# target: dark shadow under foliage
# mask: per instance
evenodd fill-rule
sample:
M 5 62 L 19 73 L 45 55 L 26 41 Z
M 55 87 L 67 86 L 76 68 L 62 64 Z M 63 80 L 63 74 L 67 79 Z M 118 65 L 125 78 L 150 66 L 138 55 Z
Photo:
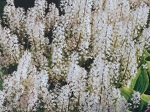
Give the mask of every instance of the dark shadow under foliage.
M 17 71 L 17 68 L 18 64 L 16 63 L 14 64 L 10 64 L 10 65 L 6 67 L 2 67 L 1 70 L 3 74 L 11 74 L 15 71 Z
M 0 16 L 2 16 L 4 6 L 6 5 L 6 0 L 0 0 Z
M 86 60 L 83 59 L 79 60 L 79 66 L 82 67 L 88 72 L 90 71 L 91 64 L 93 63 L 94 59 L 95 58 L 89 58 Z
M 28 8 L 34 7 L 34 4 L 35 0 L 14 0 L 14 3 L 16 8 L 21 7 L 25 9 L 25 12 L 26 10 L 27 12 Z M 62 0 L 45 0 L 49 3 L 48 4 L 54 3 L 59 10 L 59 13 L 61 16 L 62 12 L 60 10 L 60 1 Z M 48 9 L 46 9 L 46 14 L 48 11 Z
M 50 31 L 45 33 L 45 37 L 48 37 L 49 43 L 50 45 L 52 43 L 53 39 L 52 35 L 53 37 L 53 28 L 51 28 Z
M 63 80 L 59 79 L 61 80 L 59 80 L 55 82 L 49 80 L 49 84 L 50 84 L 48 88 L 48 90 L 52 90 L 55 89 L 56 85 L 56 82 L 58 84 L 57 87 L 58 85 L 62 87 L 63 86 L 67 85 L 67 82 Z
M 28 8 L 34 7 L 34 1 L 36 0 L 14 0 L 14 3 L 16 8 L 21 7 L 23 7 L 25 10 L 26 12 Z

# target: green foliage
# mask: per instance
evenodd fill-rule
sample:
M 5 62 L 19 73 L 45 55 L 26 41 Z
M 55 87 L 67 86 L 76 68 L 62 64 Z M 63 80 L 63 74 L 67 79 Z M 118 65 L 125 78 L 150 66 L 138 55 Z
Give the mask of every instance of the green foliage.
M 138 69 L 137 75 L 133 78 L 131 80 L 130 88 L 133 89 L 134 89 L 136 83 L 141 71 L 141 69 Z
M 127 103 L 131 103 L 131 101 L 132 95 L 135 90 L 135 92 L 137 91 L 141 93 L 140 100 L 141 98 L 140 103 L 140 105 L 136 108 L 129 109 L 129 111 L 134 112 L 144 112 L 147 108 L 147 106 L 150 101 L 150 82 L 149 84 L 150 76 L 150 53 L 146 50 L 144 50 L 143 58 L 142 56 L 138 67 L 138 71 L 135 77 L 131 79 L 131 83 L 129 87 L 130 88 L 124 87 L 120 89 L 121 93 L 121 95 L 125 97 L 125 99 L 129 102 Z
M 121 95 L 125 97 L 126 100 L 129 100 L 131 98 L 134 91 L 133 89 L 125 87 L 124 87 L 120 89 L 121 93 Z
M 147 103 L 150 102 L 150 95 L 142 94 L 141 97 L 141 99 Z
M 149 56 L 145 58 L 148 68 L 148 72 L 150 76 L 150 56 Z
M 145 101 L 141 99 L 139 107 L 137 110 L 137 112 L 140 111 L 141 112 L 145 110 L 147 105 L 147 101 L 146 103 Z
M 139 91 L 140 93 L 144 93 L 147 89 L 149 85 L 149 79 L 148 74 L 146 68 L 145 70 L 142 66 L 139 68 L 138 75 L 138 79 L 136 81 L 134 88 L 135 91 Z

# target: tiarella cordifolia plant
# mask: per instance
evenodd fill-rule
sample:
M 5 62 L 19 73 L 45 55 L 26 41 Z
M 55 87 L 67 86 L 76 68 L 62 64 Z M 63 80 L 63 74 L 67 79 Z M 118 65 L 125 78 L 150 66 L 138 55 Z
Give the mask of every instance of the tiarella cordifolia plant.
M 136 87 L 135 81 L 139 80 L 141 75 L 137 74 L 140 69 L 140 74 L 144 74 L 143 69 L 148 69 L 149 65 L 149 57 L 144 57 L 144 61 L 141 66 L 142 59 L 145 49 L 150 49 L 149 7 L 150 3 L 149 0 L 68 0 L 61 0 L 59 10 L 54 3 L 48 4 L 46 0 L 35 0 L 34 7 L 28 8 L 27 11 L 20 7 L 16 8 L 13 0 L 7 0 L 7 4 L 4 8 L 3 19 L 1 20 L 0 31 L 0 66 L 2 87 L 0 93 L 0 111 L 10 111 L 14 112 L 21 111 L 27 111 L 74 112 L 124 112 L 127 110 L 134 110 L 138 108 L 142 99 L 146 102 L 150 101 L 144 93 L 147 88 L 147 84 L 144 89 Z

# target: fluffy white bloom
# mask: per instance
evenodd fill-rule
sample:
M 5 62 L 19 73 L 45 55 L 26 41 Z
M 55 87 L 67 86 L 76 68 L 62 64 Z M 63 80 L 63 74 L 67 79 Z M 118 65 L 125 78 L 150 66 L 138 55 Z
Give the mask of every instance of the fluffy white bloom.
M 138 107 L 140 103 L 140 93 L 139 92 L 135 92 L 132 94 L 132 98 L 131 99 L 133 103 L 134 108 L 138 108 Z
M 11 111 L 14 107 L 15 108 L 19 110 L 25 110 L 29 111 L 32 110 L 32 109 L 37 101 L 38 101 L 38 97 L 44 97 L 42 96 L 44 92 L 47 92 L 47 86 L 48 76 L 46 71 L 37 72 L 36 68 L 32 65 L 31 58 L 31 53 L 27 51 L 26 51 L 22 57 L 19 61 L 19 65 L 18 66 L 17 71 L 12 74 L 14 76 L 10 77 L 7 77 L 4 81 L 4 91 L 7 91 L 7 94 L 4 94 L 4 97 L 7 102 L 5 103 L 9 103 L 7 107 L 12 106 L 9 110 Z M 16 93 L 18 94 L 14 95 L 12 95 Z
M 3 105 L 4 101 L 5 96 L 4 98 L 4 92 L 2 91 L 0 91 L 0 111 L 5 111 L 2 109 L 4 109 Z
M 73 91 L 78 92 L 76 93 L 75 94 L 75 95 L 78 94 L 79 91 L 83 91 L 85 87 L 85 81 L 86 71 L 82 68 L 79 66 L 75 64 L 70 64 L 70 67 L 67 79 L 67 83 L 68 82 L 70 86 Z
M 2 28 L 0 25 L 0 34 L 1 32 L 0 39 L 0 44 L 3 50 L 3 54 L 5 55 L 9 55 L 10 56 L 9 60 L 11 64 L 11 60 L 13 62 L 17 60 L 18 60 L 20 53 L 20 51 L 18 39 L 16 35 L 11 34 L 10 29 L 6 28 Z
M 27 77 L 27 73 L 30 66 L 31 60 L 31 53 L 27 52 L 25 52 L 21 59 L 19 61 L 18 69 L 17 73 L 20 74 L 20 75 L 22 79 L 26 79 Z
M 150 37 L 150 29 L 148 26 L 149 2 L 146 0 L 68 0 L 61 0 L 59 9 L 53 4 L 49 4 L 44 0 L 35 0 L 34 7 L 28 9 L 25 15 L 23 8 L 15 8 L 14 1 L 12 0 L 7 0 L 7 4 L 4 9 L 3 23 L 0 27 L 0 68 L 6 67 L 6 71 L 10 71 L 4 76 L 3 89 L 0 93 L 0 111 L 38 111 L 42 109 L 53 112 L 69 111 L 90 112 L 115 112 L 126 111 L 126 100 L 121 96 L 119 88 L 123 86 L 128 86 L 130 79 L 136 75 L 138 64 L 143 53 L 143 49 L 145 48 L 149 49 Z M 133 94 L 132 102 L 137 106 L 140 100 L 139 94 L 138 92 Z M 17 69 L 10 70 L 11 64 L 17 64 Z

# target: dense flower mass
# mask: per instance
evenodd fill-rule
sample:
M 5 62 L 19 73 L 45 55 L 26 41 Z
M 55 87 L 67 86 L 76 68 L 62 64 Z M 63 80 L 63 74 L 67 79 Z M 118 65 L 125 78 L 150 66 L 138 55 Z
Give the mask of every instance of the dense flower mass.
M 61 0 L 59 9 L 52 3 L 48 4 L 46 0 L 35 0 L 34 7 L 28 8 L 26 12 L 22 7 L 15 7 L 14 0 L 7 0 L 0 26 L 0 66 L 1 76 L 3 80 L 2 85 L 3 87 L 0 91 L 0 111 L 11 112 L 37 111 L 52 112 L 125 112 L 129 107 L 126 99 L 121 94 L 120 87 L 130 86 L 130 80 L 136 76 L 141 57 L 143 56 L 144 49 L 150 49 L 150 29 L 148 19 L 150 7 L 150 3 L 149 0 Z M 138 107 L 140 103 L 140 92 L 133 92 L 131 100 L 134 108 Z M 3 72 L 4 69 L 9 72 Z M 10 71 L 13 67 L 14 69 Z

